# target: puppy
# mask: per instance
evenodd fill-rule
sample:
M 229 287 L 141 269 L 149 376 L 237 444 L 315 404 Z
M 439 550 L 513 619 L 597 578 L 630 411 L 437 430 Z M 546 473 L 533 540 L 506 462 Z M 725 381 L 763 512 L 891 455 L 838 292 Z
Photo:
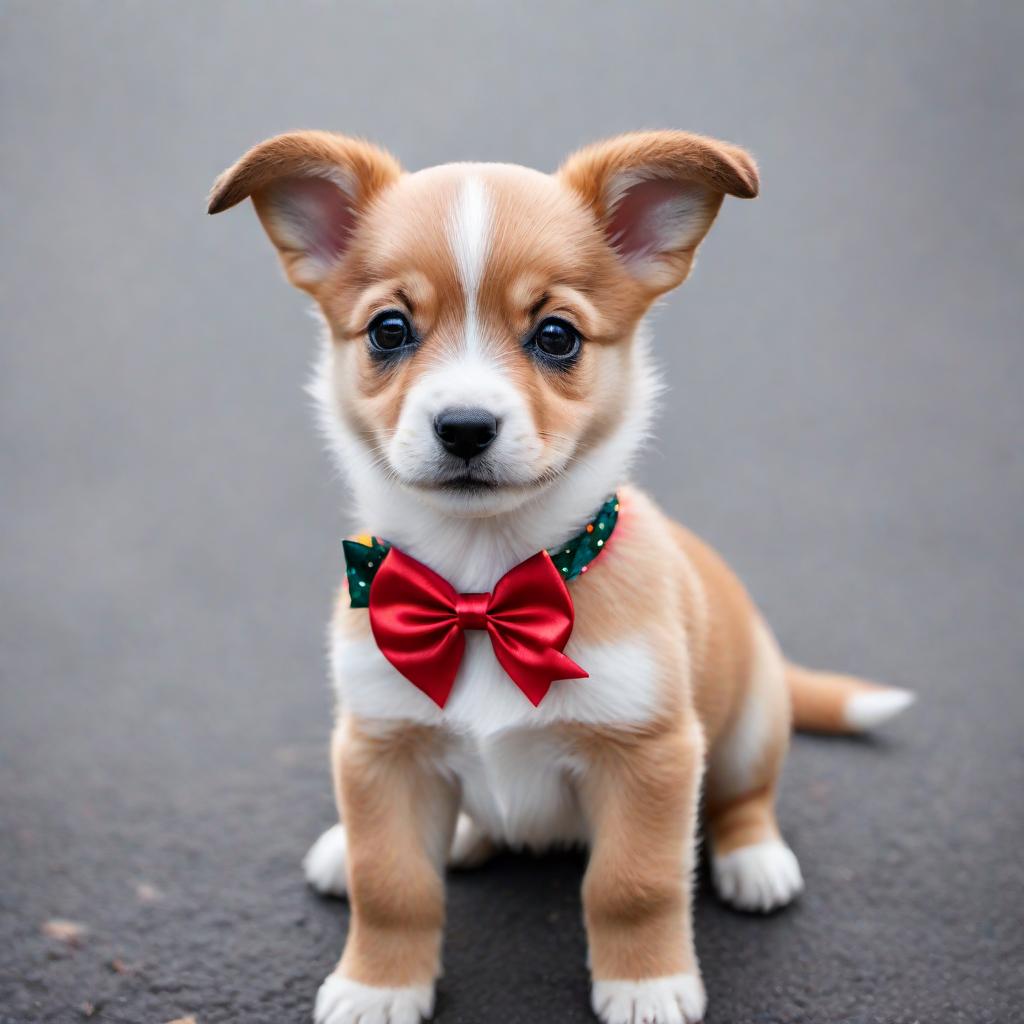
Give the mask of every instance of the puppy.
M 331 747 L 340 821 L 312 847 L 304 867 L 316 889 L 349 895 L 351 923 L 343 956 L 316 996 L 316 1024 L 413 1024 L 431 1015 L 442 939 L 445 864 L 479 864 L 501 846 L 535 849 L 580 842 L 591 851 L 582 890 L 595 1014 L 607 1023 L 692 1024 L 704 1015 L 705 997 L 693 942 L 690 892 L 702 795 L 714 884 L 723 901 L 743 910 L 766 912 L 788 904 L 802 889 L 801 871 L 777 824 L 773 802 L 792 726 L 839 732 L 875 727 L 910 704 L 909 692 L 806 670 L 787 662 L 747 593 L 718 556 L 627 482 L 631 463 L 649 428 L 659 387 L 643 319 L 656 298 L 683 282 L 725 196 L 755 197 L 758 173 L 751 156 L 733 145 L 673 130 L 628 134 L 585 148 L 550 175 L 510 164 L 450 164 L 406 174 L 391 155 L 363 141 L 313 131 L 282 135 L 256 146 L 216 180 L 208 208 L 214 214 L 250 198 L 291 282 L 314 297 L 326 328 L 315 393 L 366 536 L 347 547 L 350 563 L 329 636 L 339 709 Z

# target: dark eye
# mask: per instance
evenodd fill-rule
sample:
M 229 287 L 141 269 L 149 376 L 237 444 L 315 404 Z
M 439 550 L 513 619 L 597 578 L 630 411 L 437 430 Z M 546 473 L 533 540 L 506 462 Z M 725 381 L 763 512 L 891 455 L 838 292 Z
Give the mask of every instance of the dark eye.
M 532 337 L 532 342 L 541 353 L 552 359 L 560 361 L 569 361 L 578 354 L 580 347 L 580 335 L 574 327 L 565 321 L 555 318 L 547 318 L 540 323 Z
M 414 340 L 410 324 L 404 315 L 393 312 L 387 312 L 379 315 L 373 320 L 368 329 L 368 336 L 372 348 L 381 352 L 393 352 L 409 344 Z

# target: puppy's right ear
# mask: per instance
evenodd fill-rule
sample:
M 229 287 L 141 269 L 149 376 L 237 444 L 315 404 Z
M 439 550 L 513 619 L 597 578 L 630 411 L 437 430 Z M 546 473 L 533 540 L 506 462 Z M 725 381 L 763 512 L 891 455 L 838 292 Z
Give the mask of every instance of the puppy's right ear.
M 314 294 L 346 252 L 358 218 L 378 194 L 401 177 L 401 167 L 390 154 L 366 142 L 327 132 L 306 131 L 279 135 L 256 146 L 218 177 L 210 193 L 208 213 L 219 213 L 251 196 L 266 233 L 277 248 L 287 276 L 292 284 Z

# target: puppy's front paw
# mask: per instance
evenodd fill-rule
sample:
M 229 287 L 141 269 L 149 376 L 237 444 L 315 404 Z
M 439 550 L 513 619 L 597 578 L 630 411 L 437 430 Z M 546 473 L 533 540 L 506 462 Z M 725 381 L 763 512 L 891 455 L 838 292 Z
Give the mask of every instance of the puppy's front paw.
M 306 880 L 317 892 L 325 895 L 344 896 L 347 891 L 347 841 L 345 827 L 341 824 L 337 824 L 327 830 L 316 840 L 303 859 L 303 868 Z
M 717 891 L 724 901 L 741 910 L 766 913 L 789 904 L 803 890 L 803 880 L 798 861 L 789 847 L 782 840 L 775 839 L 740 848 L 712 858 L 712 876 Z
M 317 994 L 313 1017 L 316 1024 L 405 1024 L 417 1024 L 433 1015 L 434 985 L 386 988 L 365 985 L 346 978 L 339 974 L 332 974 L 324 981 Z
M 604 980 L 594 981 L 592 989 L 592 1006 L 595 1013 L 605 1024 L 696 1024 L 703 1019 L 706 1003 L 704 986 L 698 974 L 690 973 L 636 981 Z

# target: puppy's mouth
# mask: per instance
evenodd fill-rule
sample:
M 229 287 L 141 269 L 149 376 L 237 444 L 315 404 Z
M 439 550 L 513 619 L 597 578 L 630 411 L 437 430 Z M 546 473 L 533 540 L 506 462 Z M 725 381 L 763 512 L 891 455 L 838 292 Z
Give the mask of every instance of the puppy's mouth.
M 417 473 L 395 473 L 404 485 L 425 495 L 432 495 L 442 498 L 469 500 L 474 506 L 481 501 L 498 500 L 502 497 L 527 496 L 552 484 L 561 476 L 562 466 L 538 467 L 539 471 L 523 473 L 527 466 L 506 466 L 489 459 L 439 459 L 420 467 Z
M 435 482 L 432 488 L 457 493 L 476 493 L 494 490 L 502 486 L 499 482 L 483 478 L 468 473 Z
M 507 492 L 519 492 L 528 491 L 550 482 L 547 474 L 525 479 L 507 476 L 488 464 L 463 464 L 459 466 L 440 467 L 438 471 L 410 482 L 416 487 L 430 492 L 468 497 L 490 495 Z
M 503 493 L 519 493 L 528 492 L 547 486 L 556 478 L 558 474 L 546 473 L 524 480 L 506 480 L 469 471 L 428 481 L 420 481 L 417 486 L 433 492 L 469 497 Z
M 469 469 L 443 475 L 431 480 L 423 481 L 420 485 L 432 490 L 460 494 L 476 494 L 494 491 L 510 485 L 485 473 Z

